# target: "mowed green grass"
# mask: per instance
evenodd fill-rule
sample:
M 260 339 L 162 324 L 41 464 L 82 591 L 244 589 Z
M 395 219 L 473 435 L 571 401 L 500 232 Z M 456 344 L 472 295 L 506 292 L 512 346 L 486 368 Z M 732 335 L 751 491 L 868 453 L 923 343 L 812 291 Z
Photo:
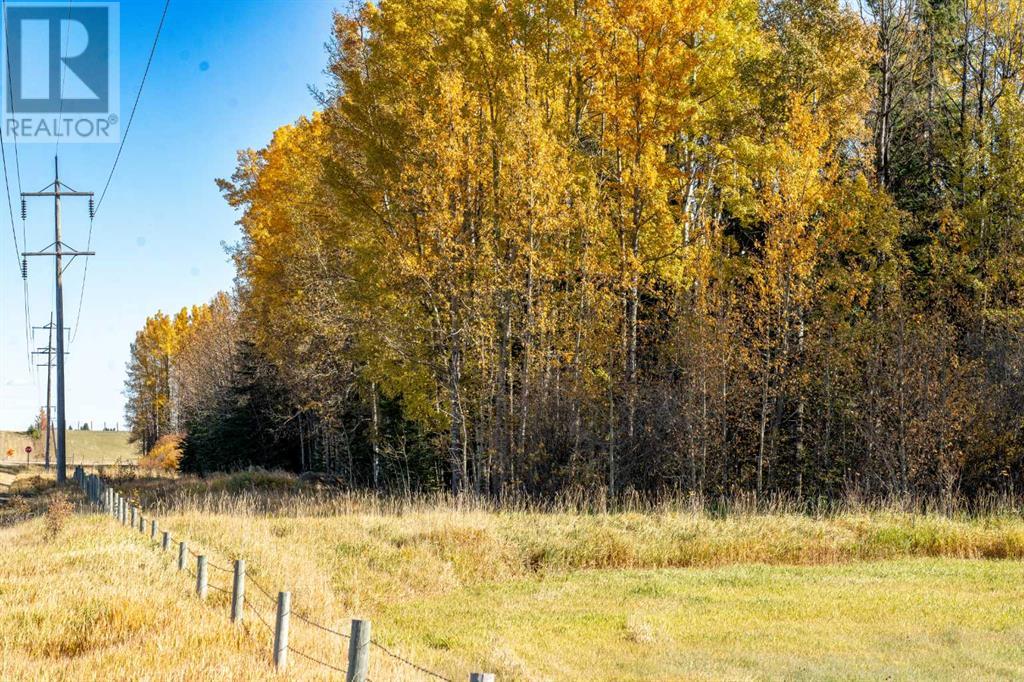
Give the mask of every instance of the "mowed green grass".
M 136 445 L 128 443 L 129 433 L 122 431 L 67 431 L 66 436 L 68 463 L 108 464 L 134 462 L 139 459 L 140 454 Z M 24 433 L 8 431 L 0 431 L 0 463 L 22 464 L 26 461 L 24 449 L 27 444 L 32 446 L 31 463 L 43 463 L 45 453 L 45 438 L 35 439 Z M 14 455 L 9 458 L 5 456 L 9 448 L 14 450 Z
M 485 660 L 508 679 L 595 680 L 772 679 L 1021 679 L 1024 675 L 1024 616 L 1022 608 L 1024 569 L 1016 562 L 924 559 L 810 567 L 748 566 L 650 571 L 595 571 L 479 586 L 440 598 L 417 599 L 389 607 L 383 622 L 390 628 L 435 647 L 459 651 L 468 660 Z
M 239 496 L 196 496 L 197 482 L 135 479 L 130 472 L 117 484 L 130 495 L 143 494 L 146 519 L 159 504 L 159 525 L 210 559 L 211 594 L 204 603 L 194 596 L 194 577 L 175 570 L 177 551 L 162 552 L 157 542 L 98 513 L 79 513 L 52 539 L 45 538 L 43 519 L 16 521 L 0 533 L 0 680 L 73 679 L 278 679 L 270 665 L 271 639 L 256 613 L 271 623 L 277 590 L 291 591 L 293 612 L 345 632 L 351 618 L 370 618 L 376 642 L 452 680 L 465 680 L 470 671 L 494 671 L 500 680 L 576 681 L 842 679 L 1024 679 L 1024 522 L 1018 514 L 952 518 L 884 512 L 851 512 L 817 518 L 793 514 L 736 514 L 723 517 L 681 512 L 594 514 L 488 511 L 438 502 L 389 511 L 365 497 L 293 498 L 271 514 L 259 511 L 261 499 L 281 494 L 253 489 Z M 293 619 L 290 645 L 312 656 L 344 667 L 347 642 Z M 230 573 L 218 571 L 238 556 L 247 559 L 250 604 L 242 629 L 228 623 Z M 402 682 L 431 678 L 374 648 L 370 678 Z M 330 671 L 294 655 L 287 679 L 337 679 Z M 25 480 L 30 509 L 40 509 L 55 490 L 51 480 Z M 182 500 L 145 500 L 157 484 L 189 491 Z M 223 483 L 253 483 L 253 475 L 239 475 Z

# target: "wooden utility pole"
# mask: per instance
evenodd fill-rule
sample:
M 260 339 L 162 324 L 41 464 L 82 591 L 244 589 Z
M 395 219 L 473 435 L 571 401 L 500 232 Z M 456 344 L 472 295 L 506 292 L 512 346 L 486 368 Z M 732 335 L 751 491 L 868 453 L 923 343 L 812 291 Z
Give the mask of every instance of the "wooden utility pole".
M 47 347 L 33 352 L 33 355 L 47 355 L 46 364 L 38 363 L 37 366 L 47 366 L 47 373 L 46 404 L 45 411 L 46 417 L 45 468 L 49 470 L 51 463 L 51 434 L 53 433 L 52 418 L 52 370 L 54 365 L 53 360 L 53 331 L 55 327 L 53 320 L 52 312 L 48 325 L 33 326 L 32 330 L 48 330 L 48 340 Z M 65 326 L 65 330 L 70 329 Z
M 56 329 L 64 330 L 63 295 L 63 256 L 70 256 L 71 260 L 78 256 L 94 256 L 94 252 L 77 251 L 66 246 L 62 241 L 61 222 L 61 197 L 90 197 L 90 218 L 94 215 L 92 192 L 78 192 L 63 184 L 59 178 L 58 157 L 54 158 L 55 175 L 53 183 L 38 192 L 22 192 L 21 197 L 54 197 L 54 242 L 45 250 L 37 252 L 25 252 L 22 256 L 53 256 L 55 265 L 55 295 Z M 64 333 L 57 333 L 56 354 L 57 424 L 56 471 L 58 484 L 66 483 L 66 434 L 65 411 Z

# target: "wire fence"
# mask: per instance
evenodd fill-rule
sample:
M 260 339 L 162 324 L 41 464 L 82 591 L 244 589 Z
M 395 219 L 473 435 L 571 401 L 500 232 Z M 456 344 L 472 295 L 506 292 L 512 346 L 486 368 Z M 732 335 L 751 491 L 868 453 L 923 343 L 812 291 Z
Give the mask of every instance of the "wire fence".
M 370 620 L 352 620 L 351 633 L 345 633 L 318 622 L 302 611 L 291 607 L 291 592 L 279 591 L 276 596 L 252 576 L 247 574 L 244 561 L 237 560 L 231 568 L 210 561 L 205 554 L 195 551 L 187 541 L 164 529 L 163 550 L 168 550 L 172 541 L 179 544 L 178 571 L 183 570 L 196 581 L 196 593 L 203 598 L 209 589 L 230 597 L 232 620 L 241 623 L 246 606 L 273 637 L 273 663 L 278 670 L 284 670 L 287 665 L 287 654 L 291 653 L 313 665 L 345 675 L 346 682 L 369 682 L 369 662 L 371 649 L 432 679 L 455 682 L 450 678 L 418 664 L 399 654 L 372 637 Z M 131 505 L 127 498 L 95 474 L 85 474 L 84 469 L 76 467 L 75 478 L 91 502 L 125 525 L 130 524 L 143 534 L 146 526 L 142 508 Z M 291 617 L 304 625 L 348 643 L 348 658 L 346 667 L 288 644 Z M 275 612 L 272 625 L 245 591 L 245 584 L 252 585 Z M 233 576 L 230 589 L 209 583 L 207 568 Z M 470 673 L 469 682 L 494 682 L 495 678 L 492 673 Z M 150 537 L 156 539 L 157 528 L 156 519 L 150 518 Z M 196 560 L 196 570 L 184 562 L 186 552 Z

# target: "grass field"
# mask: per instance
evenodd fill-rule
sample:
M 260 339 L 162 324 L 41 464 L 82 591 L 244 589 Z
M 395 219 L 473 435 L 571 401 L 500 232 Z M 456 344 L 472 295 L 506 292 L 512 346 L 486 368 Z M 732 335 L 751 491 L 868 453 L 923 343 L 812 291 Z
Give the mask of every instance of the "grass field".
M 140 456 L 136 445 L 128 443 L 128 433 L 124 431 L 67 431 L 66 438 L 69 465 L 73 463 L 106 464 L 136 461 Z M 24 448 L 27 444 L 32 446 L 31 463 L 40 463 L 44 462 L 45 438 L 34 439 L 22 432 L 0 431 L 0 463 L 26 463 Z M 5 455 L 9 449 L 14 449 L 14 455 L 9 458 Z
M 293 608 L 342 631 L 352 616 L 371 618 L 379 641 L 412 660 L 458 681 L 470 670 L 493 670 L 501 680 L 861 679 L 1020 679 L 1024 673 L 1024 522 L 1018 517 L 959 518 L 853 513 L 819 519 L 788 515 L 738 515 L 722 518 L 682 513 L 601 515 L 502 513 L 423 506 L 396 514 L 367 509 L 356 499 L 347 514 L 319 515 L 312 503 L 287 516 L 253 513 L 251 494 L 213 514 L 208 500 L 165 501 L 161 524 L 225 567 L 236 554 L 246 558 L 251 576 L 272 591 L 286 587 L 293 592 Z M 81 679 L 97 673 L 119 679 L 271 679 L 269 635 L 251 612 L 242 631 L 229 626 L 226 596 L 214 592 L 204 605 L 191 595 L 192 579 L 173 570 L 173 560 L 140 535 L 96 514 L 78 514 L 52 541 L 44 538 L 42 518 L 0 529 L 0 679 Z M 343 664 L 345 644 L 293 620 L 291 644 L 318 658 Z M 370 677 L 379 680 L 425 680 L 430 678 L 375 652 Z M 290 678 L 321 679 L 318 667 L 293 656 Z M 35 480 L 26 489 L 37 506 L 49 493 L 51 483 Z M 227 588 L 230 576 L 211 571 L 211 584 Z M 268 619 L 272 612 L 251 585 L 249 591 Z M 135 489 L 151 491 L 158 484 L 140 480 Z

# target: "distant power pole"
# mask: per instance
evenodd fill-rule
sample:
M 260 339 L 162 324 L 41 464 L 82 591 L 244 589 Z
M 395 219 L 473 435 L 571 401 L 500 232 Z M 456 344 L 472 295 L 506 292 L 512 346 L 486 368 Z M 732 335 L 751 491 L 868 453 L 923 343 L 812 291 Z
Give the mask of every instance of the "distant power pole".
M 34 351 L 32 355 L 46 355 L 47 378 L 46 401 L 46 426 L 45 463 L 45 468 L 49 469 L 51 461 L 51 434 L 53 430 L 52 423 L 51 400 L 52 392 L 51 387 L 52 383 L 53 355 L 54 350 L 53 343 L 53 331 L 55 327 L 53 320 L 53 313 L 47 325 L 32 327 L 33 331 L 38 330 L 48 330 L 48 342 L 46 348 Z M 40 363 L 36 366 L 45 366 Z M 65 326 L 65 330 L 70 329 Z
M 92 192 L 78 192 L 60 182 L 58 160 L 55 156 L 55 177 L 52 183 L 39 192 L 22 192 L 23 202 L 25 197 L 54 197 L 54 241 L 49 248 L 53 251 L 26 252 L 22 256 L 53 256 L 55 264 L 55 295 L 56 329 L 64 330 L 63 291 L 62 277 L 64 268 L 63 256 L 67 255 L 71 257 L 94 255 L 94 252 L 77 251 L 68 247 L 62 242 L 61 223 L 61 197 L 90 197 L 90 217 L 94 214 Z M 57 336 L 56 352 L 57 432 L 56 474 L 58 483 L 66 483 L 66 435 L 65 410 L 64 335 L 62 331 Z

